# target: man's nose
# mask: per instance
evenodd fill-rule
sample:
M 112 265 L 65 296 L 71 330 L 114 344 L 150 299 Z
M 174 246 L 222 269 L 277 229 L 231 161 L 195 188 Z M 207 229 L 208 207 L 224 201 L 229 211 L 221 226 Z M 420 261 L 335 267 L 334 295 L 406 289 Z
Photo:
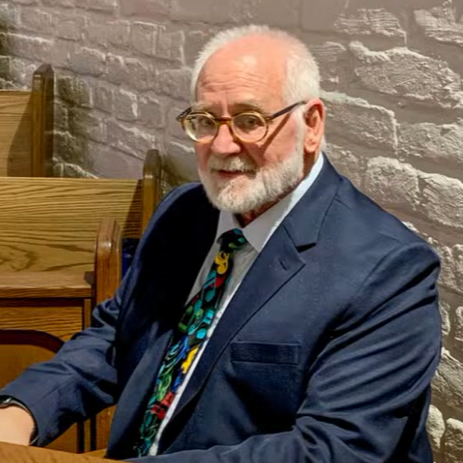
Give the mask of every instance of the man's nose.
M 216 136 L 212 142 L 211 148 L 214 153 L 221 155 L 238 154 L 241 150 L 241 146 L 239 141 L 234 137 L 230 126 L 224 123 L 219 126 L 218 131 Z

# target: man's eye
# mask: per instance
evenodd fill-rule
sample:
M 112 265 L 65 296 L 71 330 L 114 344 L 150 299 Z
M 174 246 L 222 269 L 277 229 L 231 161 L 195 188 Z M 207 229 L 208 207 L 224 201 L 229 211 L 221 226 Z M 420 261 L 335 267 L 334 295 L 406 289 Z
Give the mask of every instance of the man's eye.
M 263 125 L 263 121 L 259 117 L 249 114 L 243 114 L 235 117 L 234 122 L 235 127 L 243 131 L 247 132 L 261 128 Z
M 192 120 L 194 126 L 199 129 L 210 129 L 215 127 L 215 125 L 214 121 L 210 118 L 202 116 L 201 116 L 194 118 L 193 122 Z

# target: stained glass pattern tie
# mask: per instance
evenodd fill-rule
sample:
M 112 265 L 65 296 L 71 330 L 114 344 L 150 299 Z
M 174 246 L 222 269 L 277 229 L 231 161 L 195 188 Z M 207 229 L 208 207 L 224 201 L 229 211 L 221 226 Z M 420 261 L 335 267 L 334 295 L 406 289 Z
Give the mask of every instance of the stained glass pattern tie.
M 207 338 L 207 334 L 230 278 L 233 266 L 234 253 L 246 244 L 246 240 L 240 229 L 234 229 L 222 234 L 220 250 L 215 258 L 205 282 L 200 290 L 185 306 L 185 310 L 179 323 L 171 338 L 162 364 L 156 379 L 153 393 L 148 402 L 140 429 L 140 437 L 135 449 L 139 457 L 147 455 L 155 439 L 161 424 L 177 392 L 203 343 Z

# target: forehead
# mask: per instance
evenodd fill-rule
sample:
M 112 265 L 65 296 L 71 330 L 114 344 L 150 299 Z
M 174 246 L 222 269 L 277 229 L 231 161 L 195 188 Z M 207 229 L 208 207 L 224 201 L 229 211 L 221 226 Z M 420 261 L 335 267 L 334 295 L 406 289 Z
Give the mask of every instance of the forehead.
M 199 76 L 196 95 L 199 103 L 209 105 L 218 104 L 230 106 L 248 101 L 259 102 L 263 105 L 278 106 L 283 101 L 283 87 L 285 71 L 285 60 L 277 46 L 272 46 L 265 39 L 252 41 L 244 40 L 227 46 L 213 54 L 205 64 Z

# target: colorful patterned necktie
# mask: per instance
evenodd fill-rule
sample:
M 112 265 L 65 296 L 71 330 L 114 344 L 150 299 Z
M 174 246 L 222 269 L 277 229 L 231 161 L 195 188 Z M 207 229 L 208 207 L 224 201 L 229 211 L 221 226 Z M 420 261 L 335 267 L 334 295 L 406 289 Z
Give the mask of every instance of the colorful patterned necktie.
M 221 238 L 221 246 L 204 284 L 200 290 L 185 306 L 185 310 L 179 323 L 171 338 L 162 364 L 156 379 L 153 393 L 148 402 L 140 429 L 140 437 L 135 449 L 139 457 L 147 455 L 155 439 L 161 424 L 177 392 L 202 345 L 207 338 L 207 332 L 212 322 L 230 278 L 233 266 L 233 260 L 235 252 L 244 246 L 247 242 L 240 229 L 233 229 L 223 234 Z

